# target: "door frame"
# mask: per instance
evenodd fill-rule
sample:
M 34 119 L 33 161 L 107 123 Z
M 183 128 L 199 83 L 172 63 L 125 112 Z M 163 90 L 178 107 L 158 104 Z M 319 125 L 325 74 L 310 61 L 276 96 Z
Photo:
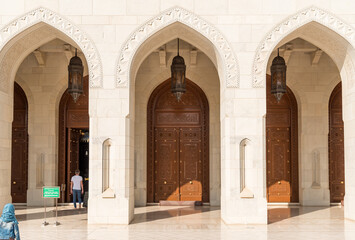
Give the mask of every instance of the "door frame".
M 154 89 L 148 101 L 147 110 L 147 203 L 154 203 L 155 184 L 154 177 L 154 140 L 155 142 L 154 136 L 155 120 L 154 122 L 155 107 L 160 96 L 170 90 L 171 84 L 171 80 L 169 78 Z M 209 202 L 210 197 L 209 184 L 209 116 L 209 106 L 207 98 L 205 94 L 201 88 L 190 80 L 186 78 L 186 89 L 191 88 L 199 99 L 201 108 L 201 112 L 202 120 L 201 118 L 202 138 L 202 147 L 203 155 L 202 166 L 202 198 L 203 202 Z

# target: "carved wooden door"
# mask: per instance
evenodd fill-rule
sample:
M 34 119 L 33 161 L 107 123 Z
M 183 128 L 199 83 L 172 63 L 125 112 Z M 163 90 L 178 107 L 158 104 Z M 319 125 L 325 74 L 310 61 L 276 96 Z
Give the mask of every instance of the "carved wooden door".
M 180 165 L 179 163 L 180 173 L 179 177 L 180 183 L 180 201 L 202 201 L 202 164 L 201 133 L 201 128 L 197 127 L 193 128 L 184 128 L 180 128 L 179 134 L 180 138 L 179 141 L 180 149 L 179 157 Z
M 172 200 L 179 201 L 179 189 L 178 162 L 178 133 L 175 128 L 162 128 L 157 127 L 159 128 L 155 128 L 155 138 L 156 142 L 155 147 L 155 159 L 154 163 L 155 175 L 155 197 L 156 201 L 163 200 Z
M 345 185 L 344 162 L 344 126 L 342 116 L 342 103 L 341 82 L 334 89 L 330 98 L 329 105 L 329 173 L 330 195 L 330 202 L 339 202 L 344 199 L 345 191 Z
M 180 102 L 177 102 L 176 98 L 170 91 L 170 81 L 168 80 L 162 84 L 153 92 L 148 105 L 148 190 L 148 202 L 158 202 L 162 200 L 189 201 L 209 201 L 209 190 L 208 137 L 208 104 L 204 94 L 197 86 L 190 81 L 187 82 L 187 91 L 182 97 Z
M 287 92 L 278 103 L 276 99 L 270 92 L 270 76 L 267 76 L 267 104 L 266 127 L 266 146 L 267 152 L 266 156 L 267 160 L 266 169 L 267 167 L 267 198 L 268 202 L 298 202 L 298 152 L 297 145 L 297 103 L 290 89 L 287 89 Z
M 69 190 L 70 188 L 71 177 L 75 175 L 75 170 L 79 169 L 79 149 L 80 131 L 76 129 L 69 128 L 67 137 L 68 135 L 67 144 L 68 148 L 67 155 L 68 153 L 67 162 L 67 167 L 68 165 L 67 172 L 67 181 L 68 185 L 67 186 Z M 67 191 L 68 197 L 69 200 L 69 195 L 70 191 Z
M 26 203 L 27 201 L 28 172 L 28 143 L 27 110 L 27 100 L 25 94 L 19 85 L 15 83 L 14 90 L 14 108 L 12 128 L 12 146 L 11 179 L 11 189 L 12 201 L 15 203 Z
M 291 170 L 290 162 L 291 158 L 290 149 L 290 126 L 284 126 L 280 125 L 276 127 L 275 126 L 271 127 L 272 123 L 275 123 L 275 121 L 279 121 L 278 117 L 285 117 L 285 120 L 289 120 L 289 112 L 286 108 L 286 110 L 273 111 L 269 110 L 267 117 L 268 126 L 266 135 L 267 139 L 267 171 L 268 193 L 268 202 L 291 202 L 291 177 L 290 168 Z
M 158 202 L 161 200 L 184 201 L 202 201 L 202 173 L 201 169 L 202 165 L 201 134 L 201 128 L 175 128 L 159 127 L 155 129 L 155 143 L 155 160 L 154 164 L 155 168 L 155 201 Z

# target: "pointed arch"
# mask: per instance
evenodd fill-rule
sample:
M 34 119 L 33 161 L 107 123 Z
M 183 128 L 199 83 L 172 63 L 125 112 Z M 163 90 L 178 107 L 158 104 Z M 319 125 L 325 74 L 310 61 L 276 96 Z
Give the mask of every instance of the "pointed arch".
M 3 51 L 5 45 L 22 32 L 39 23 L 44 23 L 58 30 L 67 36 L 77 44 L 85 56 L 88 66 L 90 83 L 90 87 L 102 87 L 102 65 L 100 57 L 96 47 L 88 35 L 75 24 L 64 17 L 46 8 L 40 7 L 21 16 L 4 27 L 0 31 L 0 51 Z M 7 85 L 6 83 L 0 83 L 0 90 L 6 89 Z
M 252 70 L 252 86 L 255 88 L 265 87 L 267 64 L 271 54 L 274 49 L 279 43 L 281 41 L 291 33 L 309 23 L 315 22 L 333 31 L 353 46 L 355 46 L 355 29 L 350 25 L 328 12 L 319 8 L 312 6 L 293 15 L 282 22 L 275 27 L 266 36 L 257 48 Z M 351 60 L 347 59 L 344 65 L 348 66 Z
M 193 29 L 209 40 L 213 44 L 214 49 L 217 53 L 217 59 L 222 62 L 220 63 L 224 75 L 221 79 L 225 79 L 225 85 L 228 87 L 239 87 L 239 68 L 237 59 L 231 47 L 224 36 L 217 29 L 207 22 L 189 11 L 179 7 L 174 7 L 163 12 L 157 16 L 151 19 L 136 29 L 126 41 L 120 51 L 117 63 L 116 76 L 116 87 L 125 87 L 129 86 L 131 64 L 138 49 L 147 39 L 160 30 L 174 23 L 179 22 Z

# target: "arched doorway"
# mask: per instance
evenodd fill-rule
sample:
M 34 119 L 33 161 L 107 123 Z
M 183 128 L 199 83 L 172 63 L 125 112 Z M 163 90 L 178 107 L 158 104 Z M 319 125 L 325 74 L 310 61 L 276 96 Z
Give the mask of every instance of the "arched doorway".
M 287 87 L 287 92 L 278 103 L 276 99 L 271 93 L 271 79 L 270 75 L 267 75 L 267 94 L 266 136 L 267 158 L 267 198 L 268 202 L 299 202 L 298 179 L 298 144 L 297 131 L 298 125 L 297 106 L 297 102 L 291 90 Z
M 15 81 L 14 86 L 14 97 L 12 131 L 12 151 L 11 160 L 12 158 L 11 167 L 11 194 L 13 203 L 27 203 L 28 173 L 28 104 L 26 96 L 22 88 Z
M 88 100 L 88 75 L 84 79 L 84 93 L 79 98 L 76 104 L 68 91 L 65 91 L 61 99 L 59 107 L 59 146 L 58 177 L 58 184 L 61 186 L 62 192 L 61 202 L 71 202 L 70 187 L 71 178 L 75 173 L 76 168 L 80 170 L 80 174 L 84 179 L 84 191 L 88 192 L 88 187 L 87 180 L 88 182 L 89 158 L 89 145 L 88 141 L 89 127 Z
M 152 93 L 148 103 L 147 150 L 147 174 L 148 178 L 147 185 L 148 192 L 147 199 L 148 202 L 158 202 L 162 200 L 181 201 L 196 201 L 209 202 L 209 108 L 206 96 L 200 88 L 191 81 L 187 80 L 186 88 L 186 92 L 182 97 L 180 102 L 177 102 L 176 97 L 170 92 L 170 78 L 157 87 Z
M 344 199 L 345 191 L 345 185 L 344 162 L 344 125 L 342 115 L 342 86 L 340 82 L 334 89 L 330 97 L 329 102 L 329 136 L 328 140 L 329 148 L 329 178 L 330 198 L 330 202 L 339 202 Z

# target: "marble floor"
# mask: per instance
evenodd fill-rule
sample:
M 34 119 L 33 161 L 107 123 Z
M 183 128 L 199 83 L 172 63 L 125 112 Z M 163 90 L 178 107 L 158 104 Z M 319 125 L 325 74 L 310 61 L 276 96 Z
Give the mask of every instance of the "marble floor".
M 92 240 L 97 239 L 123 239 L 141 240 L 148 239 L 178 239 L 191 240 L 196 239 L 211 240 L 226 239 L 249 240 L 290 240 L 299 239 L 310 240 L 315 239 L 319 240 L 336 239 L 355 240 L 355 222 L 343 219 L 343 208 L 337 206 L 333 207 L 287 207 L 273 206 L 268 208 L 269 225 L 226 225 L 220 218 L 220 208 L 210 207 L 163 206 L 165 207 L 153 206 L 135 208 L 135 219 L 129 226 L 123 225 L 88 225 L 86 209 L 76 210 L 69 206 L 59 207 L 58 216 L 59 226 L 54 226 L 55 221 L 53 208 L 49 208 L 48 218 L 47 220 L 50 224 L 45 227 L 42 226 L 44 208 L 31 208 L 16 206 L 16 214 L 20 224 L 21 239 L 61 239 L 73 239 L 77 240 L 86 239 Z

